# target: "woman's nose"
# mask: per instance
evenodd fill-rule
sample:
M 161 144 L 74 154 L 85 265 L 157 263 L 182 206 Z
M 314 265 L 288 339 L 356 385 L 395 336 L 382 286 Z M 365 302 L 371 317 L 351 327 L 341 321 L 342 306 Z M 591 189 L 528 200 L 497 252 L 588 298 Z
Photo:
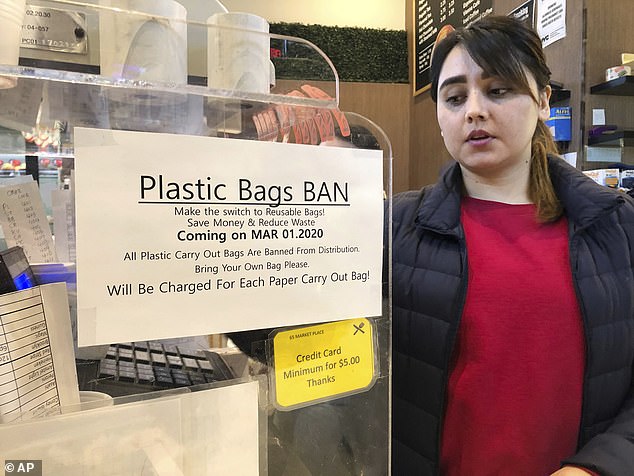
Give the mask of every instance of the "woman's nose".
M 479 92 L 473 92 L 468 95 L 466 102 L 465 111 L 465 116 L 466 120 L 470 123 L 479 120 L 485 120 L 488 118 L 488 114 L 486 106 L 486 101 Z

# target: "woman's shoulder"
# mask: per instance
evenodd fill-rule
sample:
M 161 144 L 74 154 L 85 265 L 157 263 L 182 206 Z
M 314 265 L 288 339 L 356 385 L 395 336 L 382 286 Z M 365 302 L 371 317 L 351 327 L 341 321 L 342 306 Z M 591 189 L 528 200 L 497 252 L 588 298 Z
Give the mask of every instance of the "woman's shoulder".
M 410 190 L 393 195 L 393 217 L 402 216 L 419 208 L 425 196 L 433 189 L 434 185 L 428 185 L 418 190 Z
M 620 192 L 625 201 L 624 208 L 629 217 L 631 221 L 634 221 L 634 193 L 626 192 Z M 634 191 L 634 189 L 631 190 Z
M 416 190 L 410 190 L 398 193 L 393 196 L 393 203 L 395 207 L 398 203 L 400 206 L 406 206 L 412 203 L 419 203 L 424 197 L 427 194 L 434 188 L 434 184 L 430 184 L 425 186 L 420 189 Z

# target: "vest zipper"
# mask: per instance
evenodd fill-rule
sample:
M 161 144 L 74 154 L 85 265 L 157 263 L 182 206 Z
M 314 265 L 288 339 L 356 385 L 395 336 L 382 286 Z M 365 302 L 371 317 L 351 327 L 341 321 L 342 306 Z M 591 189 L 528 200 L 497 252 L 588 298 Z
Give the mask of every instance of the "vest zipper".
M 578 263 L 577 242 L 577 237 L 579 232 L 583 231 L 587 227 L 582 227 L 575 229 L 574 225 L 569 224 L 569 259 L 575 293 L 581 316 L 584 336 L 585 350 L 584 375 L 582 389 L 582 395 L 581 412 L 579 424 L 579 430 L 577 442 L 577 452 L 581 446 L 586 417 L 586 410 L 587 400 L 586 396 L 588 389 L 588 363 L 590 359 L 590 353 L 591 349 L 588 335 L 589 333 L 589 327 L 587 317 L 578 284 L 577 261 Z
M 464 238 L 464 234 L 462 234 L 463 237 L 458 239 L 459 243 L 462 263 L 464 271 L 460 286 L 460 293 L 459 314 L 452 334 L 450 340 L 444 359 L 446 363 L 442 386 L 442 398 L 438 422 L 439 426 L 436 447 L 438 458 L 436 462 L 436 466 L 437 474 L 440 474 L 440 462 L 441 448 L 444 426 L 449 376 L 451 369 L 449 368 L 457 337 L 464 310 L 466 299 L 468 279 L 468 270 L 466 244 Z

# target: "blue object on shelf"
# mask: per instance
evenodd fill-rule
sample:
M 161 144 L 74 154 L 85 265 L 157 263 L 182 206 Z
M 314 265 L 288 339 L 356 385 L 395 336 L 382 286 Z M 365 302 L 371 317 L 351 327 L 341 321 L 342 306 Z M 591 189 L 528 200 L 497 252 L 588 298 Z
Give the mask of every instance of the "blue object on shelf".
M 571 141 L 571 109 L 568 105 L 564 107 L 556 107 L 550 108 L 550 116 L 546 123 L 546 124 L 550 129 L 556 142 Z

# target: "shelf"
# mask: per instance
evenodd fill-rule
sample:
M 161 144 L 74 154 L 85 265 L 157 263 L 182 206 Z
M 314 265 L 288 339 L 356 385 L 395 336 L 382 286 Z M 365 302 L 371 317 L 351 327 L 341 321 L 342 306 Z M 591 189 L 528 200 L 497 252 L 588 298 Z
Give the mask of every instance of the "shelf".
M 0 154 L 29 154 L 22 133 L 53 135 L 60 137 L 58 147 L 47 147 L 34 151 L 30 154 L 62 158 L 72 156 L 74 127 L 82 127 L 193 135 L 230 137 L 235 139 L 293 141 L 315 145 L 336 133 L 336 127 L 345 131 L 346 122 L 338 108 L 331 82 L 325 84 L 328 92 L 302 81 L 279 81 L 275 91 L 268 94 L 157 81 L 146 81 L 116 78 L 86 73 L 21 66 L 0 65 L 0 76 L 14 86 L 0 91 Z M 315 117 L 323 118 L 328 133 L 320 135 Z M 42 119 L 42 103 L 47 115 Z
M 611 147 L 630 147 L 634 146 L 634 131 L 627 130 L 623 131 L 617 131 L 611 134 L 606 134 L 596 137 L 588 137 L 588 146 Z
M 629 96 L 634 95 L 634 76 L 625 76 L 590 87 L 591 94 L 621 96 Z

